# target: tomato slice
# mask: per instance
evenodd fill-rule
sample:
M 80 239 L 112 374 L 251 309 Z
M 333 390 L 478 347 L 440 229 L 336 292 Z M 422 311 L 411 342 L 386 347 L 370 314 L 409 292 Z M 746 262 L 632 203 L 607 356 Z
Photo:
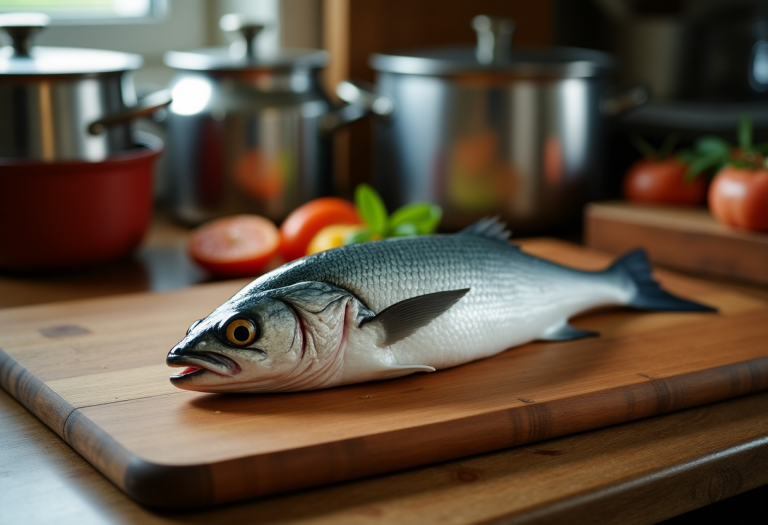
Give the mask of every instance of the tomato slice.
M 327 226 L 339 224 L 348 225 L 357 225 L 362 223 L 354 205 L 350 202 L 339 198 L 331 197 L 324 197 L 309 202 L 297 208 L 285 219 L 280 228 L 281 241 L 279 250 L 286 262 L 305 256 L 309 245 L 318 232 Z
M 252 276 L 258 274 L 275 255 L 279 247 L 280 237 L 278 229 L 269 219 L 255 215 L 240 215 L 215 220 L 200 226 L 192 232 L 188 245 L 188 253 L 200 265 L 216 275 L 230 277 Z

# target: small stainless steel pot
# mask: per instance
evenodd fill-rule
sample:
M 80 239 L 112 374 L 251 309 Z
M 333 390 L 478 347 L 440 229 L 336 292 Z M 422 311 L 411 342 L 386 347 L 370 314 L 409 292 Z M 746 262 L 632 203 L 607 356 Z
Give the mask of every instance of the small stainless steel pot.
M 255 213 L 280 221 L 297 206 L 311 199 L 331 193 L 330 135 L 335 129 L 364 115 L 367 111 L 356 104 L 335 109 L 321 88 L 318 78 L 320 70 L 328 63 L 328 53 L 318 50 L 286 49 L 269 56 L 257 56 L 254 49 L 254 39 L 263 27 L 236 15 L 226 15 L 220 22 L 222 29 L 239 33 L 240 39 L 229 48 L 214 48 L 165 54 L 165 63 L 178 71 L 170 84 L 173 100 L 168 112 L 168 162 L 170 178 L 167 197 L 172 211 L 179 220 L 194 224 L 225 215 L 239 213 Z
M 479 15 L 472 23 L 478 32 L 478 47 L 431 49 L 405 53 L 372 55 L 370 63 L 377 72 L 377 94 L 390 98 L 394 108 L 389 117 L 377 119 L 375 133 L 375 182 L 391 209 L 411 201 L 430 201 L 442 205 L 444 212 L 443 228 L 458 229 L 484 216 L 500 215 L 518 234 L 561 229 L 578 222 L 583 204 L 593 195 L 600 176 L 606 113 L 616 114 L 643 103 L 648 98 L 645 91 L 634 88 L 611 97 L 609 92 L 613 61 L 609 55 L 598 51 L 571 48 L 523 49 L 509 46 L 514 23 Z M 346 101 L 359 104 L 361 90 L 347 83 L 338 92 Z
M 129 123 L 135 118 L 148 115 L 171 102 L 167 91 L 159 92 L 137 102 L 130 72 L 141 66 L 142 60 L 139 55 L 99 50 L 32 46 L 32 36 L 48 24 L 48 16 L 39 14 L 0 14 L 0 28 L 12 38 L 12 45 L 0 49 L 0 158 L 27 159 L 45 162 L 68 160 L 100 161 L 135 147 Z

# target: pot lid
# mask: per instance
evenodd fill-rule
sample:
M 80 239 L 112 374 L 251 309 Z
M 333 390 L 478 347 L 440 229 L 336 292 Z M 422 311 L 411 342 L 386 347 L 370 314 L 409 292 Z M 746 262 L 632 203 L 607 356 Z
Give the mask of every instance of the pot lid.
M 328 62 L 328 53 L 322 50 L 302 49 L 285 49 L 273 55 L 258 57 L 250 57 L 233 55 L 229 48 L 207 48 L 183 52 L 172 51 L 164 54 L 164 61 L 166 65 L 177 69 L 201 71 L 230 71 L 260 69 L 283 69 L 301 67 L 320 68 L 326 66 Z
M 142 58 L 138 55 L 113 51 L 75 48 L 31 46 L 33 37 L 47 26 L 50 20 L 48 16 L 36 13 L 15 13 L 0 15 L 0 28 L 10 36 L 12 41 L 12 45 L 0 48 L 0 75 L 72 75 L 117 72 L 136 69 L 142 66 Z
M 225 14 L 220 20 L 220 27 L 223 31 L 234 34 L 236 39 L 229 48 L 209 48 L 184 52 L 171 51 L 165 54 L 164 59 L 165 64 L 176 69 L 203 71 L 229 71 L 263 69 L 289 69 L 298 67 L 321 68 L 328 64 L 328 53 L 322 50 L 304 49 L 284 49 L 268 55 L 259 56 L 256 51 L 255 40 L 265 26 L 240 14 Z
M 526 77 L 556 77 L 560 78 L 589 77 L 610 74 L 614 66 L 613 58 L 606 53 L 594 50 L 568 47 L 534 48 L 510 47 L 512 35 L 515 25 L 512 20 L 479 15 L 471 21 L 478 38 L 476 47 L 463 46 L 426 49 L 387 54 L 373 54 L 369 64 L 378 71 L 406 74 L 435 75 L 453 75 L 478 72 L 498 74 L 509 74 Z

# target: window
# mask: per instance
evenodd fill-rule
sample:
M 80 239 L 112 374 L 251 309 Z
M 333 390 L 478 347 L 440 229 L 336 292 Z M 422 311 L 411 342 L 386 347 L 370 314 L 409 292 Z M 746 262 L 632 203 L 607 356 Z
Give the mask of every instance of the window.
M 320 0 L 0 0 L 0 12 L 44 12 L 53 18 L 51 25 L 35 37 L 34 45 L 46 46 L 105 49 L 141 54 L 144 58 L 144 67 L 136 72 L 135 79 L 140 87 L 145 83 L 157 86 L 167 85 L 174 72 L 163 65 L 162 55 L 171 49 L 179 51 L 228 44 L 230 39 L 219 29 L 218 20 L 225 13 L 238 12 L 263 21 L 268 27 L 259 36 L 259 50 L 263 53 L 277 49 L 285 33 L 284 45 L 291 47 L 320 47 Z M 0 47 L 9 42 L 6 36 L 0 33 Z
M 167 6 L 165 0 L 0 0 L 0 12 L 38 12 L 48 14 L 57 24 L 110 23 L 146 22 L 152 19 L 162 18 L 166 14 Z

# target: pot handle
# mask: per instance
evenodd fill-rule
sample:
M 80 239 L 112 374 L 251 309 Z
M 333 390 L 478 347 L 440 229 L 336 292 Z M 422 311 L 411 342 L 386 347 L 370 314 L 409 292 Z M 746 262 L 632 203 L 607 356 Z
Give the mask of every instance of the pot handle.
M 615 90 L 603 98 L 600 104 L 600 109 L 603 115 L 610 117 L 617 117 L 629 111 L 643 106 L 649 102 L 651 98 L 651 91 L 645 84 L 634 84 L 627 87 Z
M 91 123 L 88 127 L 88 132 L 92 135 L 99 135 L 104 132 L 106 128 L 128 122 L 137 118 L 151 115 L 158 110 L 167 106 L 172 102 L 170 90 L 160 90 L 142 98 L 136 106 L 124 110 L 104 117 Z
M 395 110 L 394 102 L 388 97 L 376 93 L 376 86 L 360 81 L 342 81 L 337 86 L 336 93 L 347 105 L 335 109 L 324 115 L 319 125 L 321 132 L 329 134 L 344 126 L 371 114 L 387 119 L 391 118 Z

